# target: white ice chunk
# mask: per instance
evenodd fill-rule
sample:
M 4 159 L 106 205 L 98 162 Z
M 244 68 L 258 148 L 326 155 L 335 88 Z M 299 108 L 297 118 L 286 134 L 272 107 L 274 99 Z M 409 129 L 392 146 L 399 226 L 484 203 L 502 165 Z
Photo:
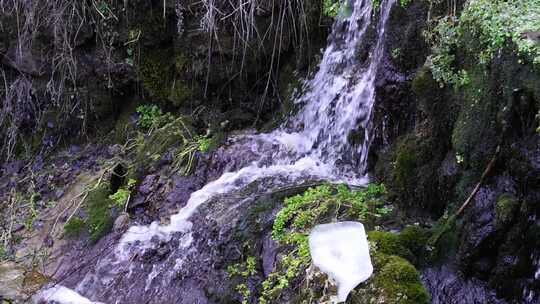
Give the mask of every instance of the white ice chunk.
M 336 282 L 338 289 L 338 301 L 342 302 L 346 301 L 348 295 L 356 286 L 370 277 L 373 272 L 373 268 L 369 253 L 369 247 L 365 231 L 363 225 L 358 222 L 341 222 L 321 225 L 314 227 L 309 236 L 309 242 L 310 252 L 314 265 L 324 272 L 332 279 Z
M 56 285 L 39 293 L 35 296 L 33 298 L 34 303 L 41 303 L 44 301 L 47 303 L 51 303 L 51 302 L 63 304 L 104 304 L 100 302 L 94 302 L 82 296 L 75 291 L 60 285 Z

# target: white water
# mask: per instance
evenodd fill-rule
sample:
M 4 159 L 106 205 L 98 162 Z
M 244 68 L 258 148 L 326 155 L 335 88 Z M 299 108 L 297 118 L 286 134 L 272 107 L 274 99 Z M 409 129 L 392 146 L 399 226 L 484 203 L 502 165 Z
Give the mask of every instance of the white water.
M 296 102 L 302 109 L 285 125 L 271 133 L 245 136 L 240 138 L 250 143 L 250 148 L 255 155 L 259 155 L 259 159 L 235 172 L 228 172 L 192 194 L 185 207 L 172 216 L 168 224 L 161 224 L 156 221 L 149 225 L 132 226 L 122 237 L 115 251 L 114 258 L 103 259 L 95 266 L 95 273 L 88 273 L 77 289 L 80 293 L 98 295 L 100 291 L 98 286 L 107 286 L 112 277 L 124 274 L 116 266 L 127 263 L 134 255 L 154 246 L 151 240 L 157 238 L 163 241 L 169 241 L 174 233 L 182 232 L 179 249 L 189 251 L 193 238 L 190 232 L 193 224 L 189 220 L 198 207 L 216 195 L 230 193 L 241 189 L 255 181 L 271 177 L 272 185 L 265 185 L 269 191 L 281 187 L 314 179 L 358 185 L 367 184 L 366 163 L 371 138 L 369 131 L 375 92 L 374 82 L 384 51 L 384 31 L 391 7 L 396 0 L 384 0 L 379 10 L 381 15 L 376 44 L 365 64 L 359 64 L 356 50 L 361 43 L 372 18 L 372 0 L 350 0 L 352 14 L 348 17 L 336 21 L 333 32 L 317 73 L 312 79 L 305 82 L 304 93 Z M 363 133 L 363 142 L 352 146 L 348 139 L 352 132 Z M 154 267 L 147 281 L 147 288 L 158 274 Z M 181 265 L 183 261 L 179 260 L 177 264 Z M 103 271 L 107 275 L 99 275 Z M 272 147 L 271 153 L 267 147 Z
M 356 0 L 352 6 L 352 15 L 336 22 L 331 42 L 325 52 L 318 71 L 314 77 L 305 84 L 304 93 L 296 102 L 303 105 L 301 111 L 290 120 L 292 127 L 282 127 L 271 133 L 255 135 L 250 139 L 253 143 L 251 149 L 256 153 L 260 150 L 262 145 L 269 144 L 279 147 L 272 155 L 270 165 L 263 160 L 267 155 L 236 172 L 228 172 L 192 194 L 185 207 L 178 213 L 172 216 L 169 224 L 163 225 L 156 221 L 148 226 L 132 226 L 123 236 L 117 249 L 117 256 L 121 261 L 130 258 L 133 243 L 141 250 L 151 246 L 151 239 L 156 237 L 167 242 L 173 232 L 189 232 L 192 225 L 189 219 L 199 206 L 218 194 L 230 193 L 265 177 L 283 177 L 291 184 L 308 178 L 323 179 L 332 182 L 341 182 L 353 185 L 362 185 L 368 181 L 365 174 L 367 157 L 371 138 L 369 132 L 374 98 L 374 87 L 375 77 L 383 54 L 385 27 L 391 7 L 395 0 L 384 1 L 381 5 L 381 23 L 379 27 L 377 43 L 368 60 L 370 64 L 363 70 L 359 68 L 356 50 L 371 22 L 372 10 L 371 0 Z M 348 136 L 359 129 L 364 135 L 363 143 L 355 147 L 349 144 Z M 337 30 L 346 27 L 343 31 Z M 186 238 L 191 239 L 188 233 Z

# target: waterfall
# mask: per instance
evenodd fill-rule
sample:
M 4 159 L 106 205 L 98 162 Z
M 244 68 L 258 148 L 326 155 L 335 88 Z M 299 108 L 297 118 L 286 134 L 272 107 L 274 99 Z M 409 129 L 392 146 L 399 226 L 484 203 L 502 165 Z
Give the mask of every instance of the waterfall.
M 261 156 L 249 165 L 235 172 L 228 172 L 192 194 L 185 207 L 178 213 L 172 216 L 169 224 L 163 226 L 157 221 L 148 226 L 133 226 L 123 235 L 118 248 L 118 256 L 122 259 L 128 259 L 133 253 L 131 244 L 138 243 L 139 249 L 150 246 L 150 240 L 156 236 L 163 240 L 168 240 L 172 233 L 189 231 L 192 224 L 189 220 L 196 208 L 215 195 L 233 192 L 244 187 L 257 180 L 269 177 L 281 177 L 268 186 L 268 190 L 274 189 L 308 179 L 316 179 L 362 186 L 367 182 L 366 167 L 367 157 L 371 138 L 369 130 L 375 96 L 375 77 L 380 64 L 384 49 L 384 40 L 386 23 L 394 0 L 385 1 L 381 5 L 381 16 L 376 45 L 369 58 L 369 65 L 363 69 L 358 63 L 356 48 L 362 41 L 371 22 L 373 11 L 372 0 L 356 0 L 352 6 L 353 10 L 350 17 L 336 21 L 330 43 L 325 52 L 318 71 L 314 77 L 305 83 L 305 93 L 296 102 L 305 104 L 301 111 L 290 120 L 292 127 L 285 124 L 271 133 L 253 135 L 247 138 L 252 144 L 251 149 Z M 348 137 L 359 128 L 363 134 L 363 142 L 356 147 L 350 144 Z M 263 146 L 272 146 L 274 151 L 268 151 Z M 269 162 L 268 153 L 272 154 Z
M 352 11 L 350 16 L 340 18 L 336 21 L 317 73 L 304 83 L 303 94 L 295 101 L 302 109 L 278 129 L 269 133 L 240 136 L 231 142 L 243 142 L 258 157 L 249 164 L 235 172 L 228 172 L 192 194 L 185 207 L 171 217 L 169 224 L 161 224 L 157 221 L 149 225 L 133 226 L 124 234 L 114 252 L 97 264 L 94 273 L 89 273 L 77 288 L 78 292 L 89 297 L 99 297 L 103 290 L 112 289 L 110 282 L 117 276 L 122 276 L 132 271 L 130 260 L 134 255 L 154 246 L 153 238 L 166 242 L 179 237 L 179 249 L 188 251 L 195 237 L 190 232 L 193 225 L 190 218 L 200 205 L 217 195 L 229 193 L 239 190 L 258 180 L 271 180 L 264 185 L 266 192 L 307 180 L 322 180 L 353 185 L 363 185 L 367 183 L 366 164 L 369 147 L 371 140 L 370 125 L 375 94 L 375 79 L 384 52 L 386 23 L 395 0 L 384 0 L 376 13 L 380 13 L 376 43 L 365 63 L 359 61 L 357 52 L 358 46 L 363 43 L 374 14 L 372 0 L 350 0 L 347 4 Z M 349 138 L 356 133 L 362 139 L 351 145 Z M 152 267 L 152 280 L 159 272 L 159 268 Z M 176 265 L 183 264 L 181 260 Z

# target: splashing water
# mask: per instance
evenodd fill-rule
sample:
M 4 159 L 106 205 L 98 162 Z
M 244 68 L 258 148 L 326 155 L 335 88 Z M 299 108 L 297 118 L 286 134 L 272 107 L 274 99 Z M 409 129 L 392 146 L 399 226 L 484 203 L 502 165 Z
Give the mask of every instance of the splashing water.
M 359 185 L 367 184 L 366 165 L 369 146 L 371 142 L 370 125 L 375 94 L 375 79 L 384 51 L 385 26 L 394 0 L 385 0 L 381 5 L 376 44 L 365 63 L 358 61 L 357 48 L 364 40 L 365 33 L 371 24 L 373 9 L 371 0 L 350 0 L 349 6 L 352 11 L 351 15 L 336 21 L 318 71 L 311 80 L 305 82 L 302 95 L 295 102 L 303 108 L 280 128 L 270 133 L 242 136 L 241 140 L 249 143 L 249 147 L 257 157 L 255 161 L 235 172 L 228 172 L 192 194 L 185 207 L 172 216 L 168 224 L 153 223 L 147 226 L 132 226 L 122 237 L 112 257 L 100 260 L 93 275 L 89 273 L 76 289 L 82 294 L 99 295 L 99 286 L 104 286 L 114 275 L 120 275 L 121 271 L 112 270 L 123 264 L 129 266 L 129 261 L 136 253 L 152 247 L 156 238 L 165 242 L 181 233 L 180 247 L 187 251 L 194 237 L 189 233 L 193 225 L 189 220 L 199 206 L 217 195 L 229 193 L 239 190 L 258 180 L 272 178 L 272 183 L 265 186 L 267 191 L 313 179 Z M 95 274 L 105 268 L 107 275 L 100 278 Z M 350 139 L 353 135 L 362 138 L 353 144 Z M 157 275 L 158 270 L 152 266 L 152 277 L 149 282 Z

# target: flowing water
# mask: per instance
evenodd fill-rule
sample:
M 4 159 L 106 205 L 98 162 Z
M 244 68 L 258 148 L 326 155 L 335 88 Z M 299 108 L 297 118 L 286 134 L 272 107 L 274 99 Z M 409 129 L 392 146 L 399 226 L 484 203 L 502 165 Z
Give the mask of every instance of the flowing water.
M 100 298 L 105 290 L 115 290 L 114 280 L 120 276 L 130 276 L 134 266 L 129 262 L 133 257 L 155 247 L 156 239 L 162 242 L 174 241 L 178 251 L 189 252 L 195 237 L 191 232 L 194 224 L 189 219 L 199 207 L 213 197 L 237 191 L 259 180 L 265 180 L 264 189 L 269 191 L 311 180 L 321 180 L 346 183 L 352 185 L 362 185 L 367 182 L 366 161 L 371 140 L 370 125 L 375 94 L 375 80 L 384 52 L 385 30 L 390 10 L 396 0 L 384 0 L 375 12 L 371 0 L 351 0 L 347 3 L 350 14 L 337 19 L 317 73 L 304 83 L 303 94 L 295 100 L 301 110 L 281 127 L 270 133 L 242 136 L 231 140 L 242 144 L 241 149 L 250 149 L 254 157 L 246 166 L 234 172 L 228 172 L 192 194 L 185 207 L 172 216 L 168 224 L 153 223 L 149 225 L 133 226 L 123 235 L 114 251 L 99 261 L 93 271 L 88 274 L 75 290 L 91 299 Z M 367 62 L 360 62 L 357 52 L 359 45 L 366 42 L 364 38 L 374 16 L 379 14 L 378 35 Z M 167 271 L 154 264 L 147 278 L 146 289 L 155 277 Z M 175 260 L 175 271 L 185 263 L 181 257 Z M 351 140 L 354 136 L 360 140 Z

